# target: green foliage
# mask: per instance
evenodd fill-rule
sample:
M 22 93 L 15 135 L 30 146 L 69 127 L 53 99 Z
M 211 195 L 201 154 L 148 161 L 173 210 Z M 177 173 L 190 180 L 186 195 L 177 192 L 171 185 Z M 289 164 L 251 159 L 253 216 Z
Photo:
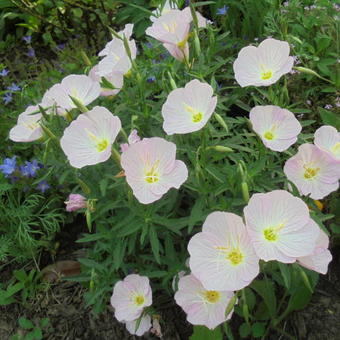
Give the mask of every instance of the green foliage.
M 19 325 L 23 331 L 19 331 L 9 339 L 14 340 L 39 340 L 43 339 L 43 329 L 45 329 L 49 327 L 50 320 L 48 318 L 44 318 L 35 323 L 24 317 L 20 317 L 18 320 Z

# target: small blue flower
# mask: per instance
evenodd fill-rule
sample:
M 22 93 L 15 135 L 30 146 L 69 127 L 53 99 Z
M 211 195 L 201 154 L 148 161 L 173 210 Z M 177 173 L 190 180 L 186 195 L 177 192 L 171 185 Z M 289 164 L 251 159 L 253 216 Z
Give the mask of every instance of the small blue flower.
M 8 70 L 4 68 L 4 69 L 0 71 L 0 76 L 4 77 L 8 75 L 10 72 L 9 70 L 8 72 Z
M 37 189 L 43 193 L 45 193 L 49 188 L 50 190 L 50 185 L 46 182 L 48 181 L 42 180 L 44 181 L 39 182 L 37 186 Z
M 215 14 L 220 15 L 224 15 L 228 12 L 229 8 L 229 6 L 225 5 L 221 8 L 218 8 L 217 11 L 217 13 Z
M 36 175 L 36 171 L 40 169 L 41 167 L 37 160 L 33 160 L 32 162 L 27 161 L 26 160 L 25 165 L 21 166 L 20 169 L 21 172 L 24 177 L 33 177 Z
M 15 171 L 16 167 L 16 156 L 15 156 L 11 158 L 5 158 L 3 162 L 0 166 L 0 171 L 7 176 L 8 175 L 12 174 Z
M 145 43 L 145 45 L 146 47 L 151 49 L 153 46 L 154 45 L 150 42 L 149 42 Z
M 27 54 L 28 57 L 34 58 L 35 56 L 35 52 L 34 48 L 29 48 Z
M 32 43 L 31 42 L 32 37 L 29 35 L 28 36 L 24 36 L 22 39 L 28 44 Z
M 7 88 L 9 91 L 16 92 L 21 90 L 21 87 L 14 83 L 11 83 L 13 84 L 7 87 Z
M 66 46 L 66 43 L 62 43 L 57 45 L 56 44 L 56 49 L 59 50 L 64 50 Z
M 7 94 L 6 92 L 4 96 L 3 97 L 3 101 L 5 105 L 6 105 L 11 102 L 13 98 L 12 99 L 12 95 L 9 91 Z
M 155 76 L 151 76 L 147 78 L 147 82 L 150 83 L 152 83 L 156 81 L 156 77 Z

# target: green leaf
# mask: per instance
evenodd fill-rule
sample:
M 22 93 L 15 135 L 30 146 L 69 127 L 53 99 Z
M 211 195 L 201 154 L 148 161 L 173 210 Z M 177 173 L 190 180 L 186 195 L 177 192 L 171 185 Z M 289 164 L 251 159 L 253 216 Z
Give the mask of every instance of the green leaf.
M 326 125 L 330 125 L 334 127 L 338 130 L 340 130 L 340 117 L 334 113 L 332 112 L 319 107 L 319 113 L 324 124 Z
M 251 328 L 249 324 L 245 323 L 242 323 L 240 327 L 239 328 L 239 333 L 241 338 L 245 338 L 249 336 L 251 332 Z
M 73 8 L 72 11 L 75 17 L 80 18 L 82 17 L 83 13 L 82 9 L 80 8 Z
M 299 286 L 291 296 L 289 300 L 287 310 L 286 312 L 287 314 L 293 311 L 303 309 L 309 302 L 311 298 L 312 294 L 309 289 L 308 289 L 304 286 Z
M 204 326 L 194 326 L 193 329 L 194 330 L 192 335 L 190 336 L 189 340 L 222 340 L 223 338 L 222 332 L 220 327 L 217 327 L 213 330 L 211 330 Z
M 257 322 L 252 325 L 252 334 L 255 338 L 262 337 L 265 333 L 266 327 L 265 329 L 265 325 L 266 324 Z
M 254 280 L 250 287 L 258 294 L 262 297 L 265 304 L 271 316 L 274 317 L 276 313 L 277 304 L 276 299 L 275 291 L 273 283 L 267 280 Z
M 29 320 L 23 317 L 20 317 L 18 320 L 18 322 L 21 328 L 26 329 L 30 329 L 34 328 L 34 324 Z
M 286 264 L 279 262 L 278 261 L 279 268 L 284 281 L 285 285 L 287 289 L 290 289 L 291 283 L 291 278 L 290 267 Z
M 149 228 L 149 234 L 152 251 L 154 255 L 157 262 L 157 263 L 161 264 L 160 255 L 159 256 L 160 246 L 158 236 L 154 225 Z
M 34 328 L 34 329 L 32 333 L 33 337 L 33 339 L 37 340 L 41 340 L 43 338 L 42 334 L 42 330 L 38 327 Z

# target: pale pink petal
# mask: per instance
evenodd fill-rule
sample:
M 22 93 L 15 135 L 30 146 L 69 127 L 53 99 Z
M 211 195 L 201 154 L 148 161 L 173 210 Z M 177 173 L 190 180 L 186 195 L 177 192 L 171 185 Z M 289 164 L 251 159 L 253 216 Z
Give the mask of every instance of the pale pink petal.
M 314 138 L 314 144 L 319 148 L 324 151 L 328 152 L 332 158 L 333 157 L 336 160 L 340 161 L 340 132 L 339 132 L 332 126 L 322 126 L 315 131 Z
M 150 329 L 152 325 L 151 324 L 151 319 L 150 315 L 144 315 L 141 320 L 139 326 L 137 330 L 136 331 L 137 320 L 126 322 L 126 327 L 130 334 L 140 336 L 144 335 L 144 333 L 148 332 Z

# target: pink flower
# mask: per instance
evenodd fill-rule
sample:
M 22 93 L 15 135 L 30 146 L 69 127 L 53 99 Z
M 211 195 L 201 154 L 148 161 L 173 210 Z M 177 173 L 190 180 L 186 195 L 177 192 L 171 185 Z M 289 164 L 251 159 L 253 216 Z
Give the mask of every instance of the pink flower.
M 208 24 L 208 20 L 202 16 L 199 12 L 196 11 L 196 14 L 198 23 L 198 27 L 201 28 L 205 28 L 207 25 Z M 182 10 L 182 13 L 186 16 L 186 20 L 190 22 L 190 24 L 193 20 L 192 14 L 189 5 Z
M 154 22 L 158 19 L 157 18 L 165 14 L 171 10 L 174 9 L 178 9 L 177 5 L 174 3 L 170 3 L 170 1 L 168 0 L 166 0 L 164 4 L 160 4 L 156 10 L 152 11 L 153 15 L 150 16 L 150 20 L 153 22 Z
M 43 132 L 41 127 L 39 123 L 43 115 L 39 112 L 34 114 L 32 113 L 40 110 L 38 106 L 28 106 L 25 111 L 18 116 L 17 124 L 11 129 L 9 133 L 9 137 L 12 141 L 19 142 L 29 142 L 34 141 L 39 139 L 43 136 Z
M 151 203 L 161 198 L 170 188 L 174 188 L 178 189 L 186 180 L 188 176 L 188 172 L 187 168 L 183 162 L 176 159 L 176 145 L 161 138 L 157 137 L 146 138 L 129 146 L 127 150 L 122 153 L 121 160 L 122 167 L 125 171 L 126 179 L 129 185 L 132 189 L 134 195 L 140 203 L 147 204 Z
M 115 310 L 115 316 L 117 320 L 122 322 L 135 321 L 141 316 L 144 308 L 150 306 L 152 303 L 152 291 L 147 277 L 134 274 L 132 274 L 125 277 L 123 281 L 118 281 L 115 285 L 113 290 L 113 294 L 111 298 L 111 304 Z
M 162 42 L 164 46 L 169 52 L 173 57 L 181 61 L 185 58 L 188 59 L 189 55 L 189 47 L 187 41 L 189 37 L 190 23 L 191 20 L 186 13 L 183 13 L 182 11 L 174 9 L 175 10 L 170 10 L 155 20 L 151 27 L 146 30 L 146 34 Z
M 106 77 L 104 78 L 116 88 L 114 89 L 102 87 L 101 86 L 101 91 L 100 95 L 103 96 L 114 96 L 119 93 L 123 85 L 124 80 L 123 79 L 123 74 L 118 72 L 113 72 L 109 73 L 104 76 L 100 76 L 99 71 L 99 66 L 97 65 L 91 69 L 89 73 L 89 77 L 95 81 L 100 83 L 102 77 Z
M 284 263 L 291 263 L 295 262 L 297 257 L 301 257 L 311 254 L 315 246 L 315 243 L 319 233 L 319 228 L 314 221 L 310 219 L 308 207 L 302 200 L 283 190 L 277 190 L 262 194 L 254 194 L 250 199 L 248 204 L 244 209 L 247 230 L 256 253 L 263 261 L 277 260 Z
M 325 232 L 321 228 L 314 250 L 312 254 L 307 256 L 298 258 L 297 260 L 299 264 L 311 270 L 313 270 L 322 274 L 327 274 L 328 266 L 332 259 L 332 255 L 328 249 L 329 243 L 329 239 Z
M 293 57 L 289 56 L 290 49 L 287 42 L 269 38 L 271 39 L 266 39 L 260 43 L 258 47 L 253 46 L 249 46 L 242 48 L 238 55 L 238 56 L 233 65 L 236 81 L 243 87 L 251 85 L 258 86 L 267 86 L 274 83 L 283 75 L 291 71 L 294 62 Z
M 296 185 L 301 195 L 310 195 L 311 198 L 317 200 L 325 197 L 332 192 L 337 190 L 339 186 L 340 170 L 339 163 L 331 158 L 328 153 L 321 150 L 316 146 L 311 144 L 303 144 L 298 148 L 298 153 L 286 161 L 284 168 L 284 172 L 288 179 Z
M 131 321 L 126 322 L 126 327 L 130 334 L 134 335 L 141 336 L 145 333 L 149 331 L 151 327 L 151 319 L 150 315 L 143 315 L 140 322 L 139 326 L 136 331 L 136 327 L 138 319 Z
M 332 126 L 322 126 L 315 131 L 314 138 L 314 144 L 321 150 L 326 152 L 335 160 L 340 161 L 340 132 L 336 131 L 338 130 Z
M 83 196 L 79 194 L 70 194 L 68 198 L 68 201 L 65 202 L 66 206 L 66 211 L 71 212 L 76 211 L 80 209 L 86 208 L 87 206 L 86 198 Z
M 217 101 L 217 96 L 213 97 L 213 90 L 211 86 L 195 79 L 186 84 L 184 88 L 179 88 L 174 90 L 168 95 L 167 99 L 162 108 L 162 115 L 164 119 L 163 128 L 168 135 L 176 133 L 182 134 L 197 131 L 203 128 L 213 113 L 215 109 Z
M 234 296 L 233 292 L 228 291 L 206 290 L 199 280 L 192 274 L 180 278 L 178 286 L 178 290 L 175 295 L 176 303 L 181 306 L 186 313 L 188 322 L 194 325 L 203 325 L 211 329 L 213 329 L 225 321 L 231 318 L 232 312 L 226 316 L 225 313 L 230 300 Z
M 269 105 L 264 106 L 255 106 L 250 112 L 250 119 L 254 131 L 259 135 L 265 146 L 272 150 L 281 152 L 287 149 L 297 141 L 297 135 L 301 132 L 302 128 L 300 123 L 290 111 L 281 108 L 277 106 Z
M 69 75 L 62 80 L 62 82 L 51 87 L 48 92 L 48 98 L 55 101 L 58 106 L 66 110 L 70 110 L 77 107 L 70 98 L 71 96 L 77 99 L 81 103 L 85 106 L 89 104 L 99 97 L 101 90 L 99 83 L 93 80 L 89 77 L 85 75 Z
M 91 110 L 78 116 L 65 130 L 60 142 L 62 148 L 72 166 L 76 168 L 81 168 L 87 165 L 92 165 L 106 161 L 111 155 L 111 147 L 117 136 L 121 128 L 121 123 L 119 118 L 113 115 L 105 107 L 96 106 Z
M 188 250 L 190 254 L 190 267 L 194 276 L 199 279 L 205 288 L 209 290 L 233 291 L 241 289 L 250 284 L 253 279 L 259 274 L 259 259 L 254 250 L 241 217 L 231 213 L 217 211 L 210 214 L 204 223 L 202 232 L 198 233 L 191 238 L 188 245 Z

